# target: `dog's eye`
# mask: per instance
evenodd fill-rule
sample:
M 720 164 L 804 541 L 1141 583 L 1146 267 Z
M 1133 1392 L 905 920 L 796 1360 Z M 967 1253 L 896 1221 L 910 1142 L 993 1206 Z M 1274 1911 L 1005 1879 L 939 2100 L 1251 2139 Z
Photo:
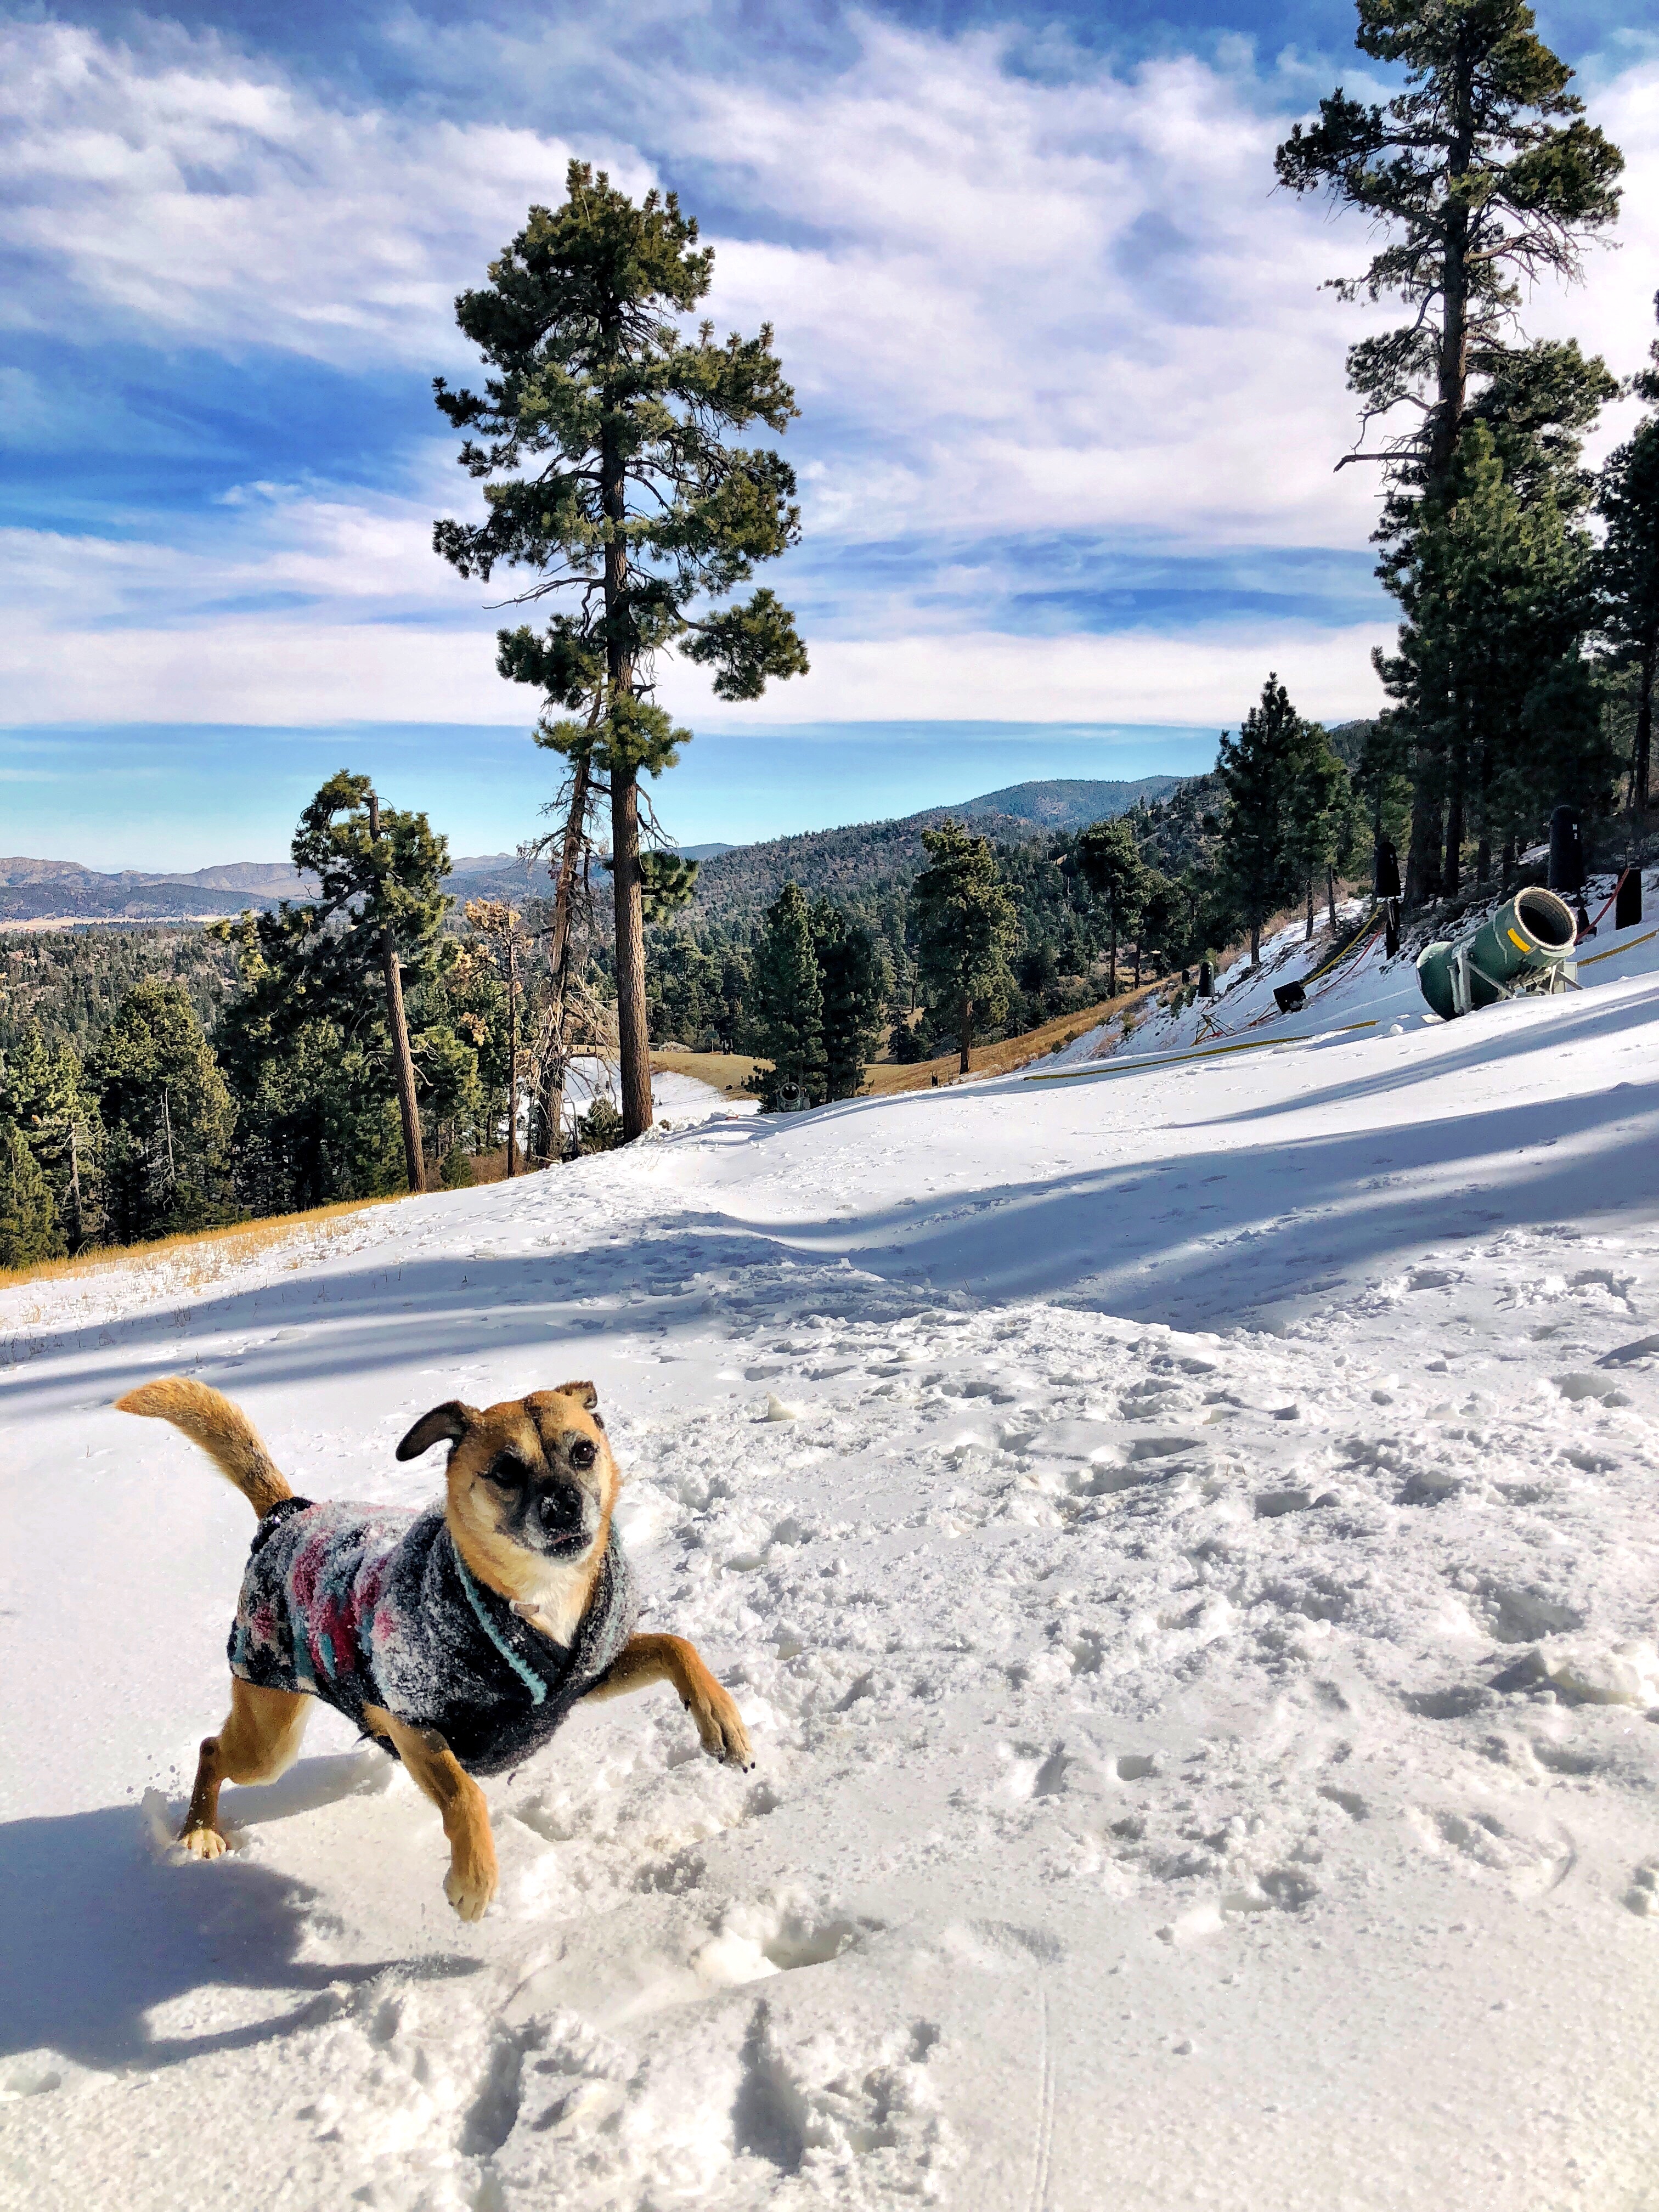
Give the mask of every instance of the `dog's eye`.
M 511 1455 L 499 1455 L 484 1471 L 486 1479 L 502 1488 L 522 1489 L 530 1479 L 529 1471 L 522 1462 Z
M 574 1468 L 585 1470 L 592 1467 L 597 1458 L 597 1448 L 591 1440 L 579 1439 L 571 1445 L 569 1455 L 571 1463 Z

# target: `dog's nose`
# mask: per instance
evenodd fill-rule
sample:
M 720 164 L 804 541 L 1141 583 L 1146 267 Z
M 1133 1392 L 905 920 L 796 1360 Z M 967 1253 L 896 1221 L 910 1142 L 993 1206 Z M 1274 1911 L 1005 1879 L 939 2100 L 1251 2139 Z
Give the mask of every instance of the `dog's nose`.
M 574 1486 L 560 1484 L 544 1490 L 538 1508 L 541 1526 L 549 1534 L 565 1534 L 579 1529 L 583 1524 L 583 1501 L 581 1494 Z

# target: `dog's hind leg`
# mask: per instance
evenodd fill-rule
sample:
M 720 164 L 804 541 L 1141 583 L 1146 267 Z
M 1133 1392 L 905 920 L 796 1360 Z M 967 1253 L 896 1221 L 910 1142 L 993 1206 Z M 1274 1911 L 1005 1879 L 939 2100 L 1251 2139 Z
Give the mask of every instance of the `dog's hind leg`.
M 377 1707 L 365 1707 L 364 1720 L 372 1733 L 390 1739 L 416 1784 L 438 1807 L 451 1849 L 451 1864 L 444 1883 L 446 1896 L 462 1919 L 480 1919 L 498 1890 L 497 1863 L 487 1802 L 478 1784 L 463 1769 L 439 1731 L 410 1726 Z
M 670 1680 L 696 1725 L 702 1747 L 714 1758 L 744 1769 L 753 1765 L 753 1751 L 734 1700 L 712 1673 L 690 1640 L 667 1634 L 643 1634 L 632 1637 L 600 1681 L 585 1696 L 584 1703 L 625 1694 L 659 1680 Z
M 218 1800 L 222 1783 L 253 1784 L 272 1780 L 283 1772 L 297 1755 L 312 1700 L 305 1694 L 257 1686 L 233 1675 L 231 1710 L 217 1735 L 203 1741 L 194 1785 L 179 1842 L 197 1858 L 216 1858 L 228 1848 L 218 1826 Z

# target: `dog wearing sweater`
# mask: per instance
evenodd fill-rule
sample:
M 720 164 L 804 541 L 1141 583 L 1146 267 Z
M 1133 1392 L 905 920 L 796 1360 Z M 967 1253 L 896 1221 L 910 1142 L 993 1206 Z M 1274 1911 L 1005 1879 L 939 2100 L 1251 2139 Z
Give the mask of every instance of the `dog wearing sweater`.
M 632 1579 L 611 1521 L 620 1480 L 591 1382 L 575 1382 L 479 1410 L 453 1400 L 423 1414 L 396 1448 L 398 1461 L 414 1460 L 441 1441 L 450 1445 L 444 1506 L 421 1512 L 298 1498 L 242 1411 L 218 1391 L 178 1376 L 146 1383 L 117 1401 L 118 1410 L 169 1421 L 201 1448 L 252 1506 L 258 1520 L 229 1641 L 231 1709 L 218 1734 L 204 1739 L 180 1841 L 195 1857 L 215 1858 L 227 1848 L 216 1811 L 222 1784 L 272 1781 L 296 1758 L 313 1698 L 332 1705 L 398 1759 L 440 1812 L 452 1855 L 445 1894 L 464 1920 L 481 1917 L 497 1890 L 497 1865 L 486 1799 L 475 1777 L 505 1771 L 543 1747 L 578 1700 L 611 1697 L 667 1680 L 695 1719 L 704 1750 L 732 1765 L 752 1765 L 750 1743 L 733 1700 L 684 1638 L 635 1632 Z

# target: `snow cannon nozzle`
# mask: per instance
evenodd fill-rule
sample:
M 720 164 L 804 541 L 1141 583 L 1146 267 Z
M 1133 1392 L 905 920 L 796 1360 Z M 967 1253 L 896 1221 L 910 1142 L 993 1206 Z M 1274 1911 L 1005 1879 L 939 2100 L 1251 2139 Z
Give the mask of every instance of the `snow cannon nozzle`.
M 1417 961 L 1419 986 L 1431 1011 L 1448 1020 L 1523 993 L 1550 994 L 1577 980 L 1571 957 L 1577 939 L 1578 924 L 1568 902 L 1552 890 L 1527 887 L 1499 908 L 1471 934 L 1459 941 L 1436 940 L 1424 948 Z

